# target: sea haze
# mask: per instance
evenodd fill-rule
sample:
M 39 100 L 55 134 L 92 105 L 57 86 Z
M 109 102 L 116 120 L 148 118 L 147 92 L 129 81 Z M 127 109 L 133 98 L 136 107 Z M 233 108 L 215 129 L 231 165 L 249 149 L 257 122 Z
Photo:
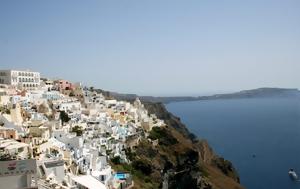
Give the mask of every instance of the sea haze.
M 166 105 L 169 111 L 180 117 L 190 130 L 202 139 L 206 139 L 217 153 L 232 162 L 238 171 L 241 178 L 241 184 L 250 189 L 300 189 L 300 182 L 292 182 L 288 175 L 288 170 L 294 167 L 300 176 L 300 98 L 256 98 L 254 99 L 238 99 L 216 100 L 208 100 L 170 103 Z

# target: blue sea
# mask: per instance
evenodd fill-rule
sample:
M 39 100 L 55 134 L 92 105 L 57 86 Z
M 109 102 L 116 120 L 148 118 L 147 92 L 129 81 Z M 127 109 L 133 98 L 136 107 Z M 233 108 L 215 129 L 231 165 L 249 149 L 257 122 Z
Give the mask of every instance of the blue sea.
M 276 99 L 272 98 L 262 98 L 259 99 L 213 100 L 171 103 L 166 105 L 168 110 L 181 118 L 182 122 L 195 134 L 202 139 L 206 139 L 212 147 L 216 153 L 231 161 L 237 170 L 240 176 L 242 185 L 249 189 L 300 189 L 300 182 L 292 181 L 288 175 L 289 168 L 294 168 L 300 177 L 300 99 L 292 98 L 280 98 Z

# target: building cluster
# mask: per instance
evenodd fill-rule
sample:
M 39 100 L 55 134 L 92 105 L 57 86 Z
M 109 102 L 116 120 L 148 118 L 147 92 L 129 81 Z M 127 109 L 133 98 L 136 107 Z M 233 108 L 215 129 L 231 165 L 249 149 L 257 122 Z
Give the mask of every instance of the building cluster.
M 112 169 L 110 162 L 115 159 L 124 163 L 131 163 L 126 156 L 125 149 L 137 145 L 141 138 L 154 127 L 162 127 L 166 125 L 153 114 L 149 114 L 138 98 L 132 103 L 105 98 L 102 94 L 83 86 L 79 83 L 74 83 L 64 80 L 53 80 L 40 77 L 40 73 L 28 71 L 0 70 L 0 163 L 0 179 L 1 183 L 13 182 L 18 184 L 18 188 L 26 187 L 49 188 L 70 188 L 74 189 L 89 188 L 107 188 L 116 189 L 130 188 L 133 184 L 130 173 L 122 172 Z M 27 175 L 27 179 L 23 179 L 23 174 Z M 31 160 L 35 160 L 34 167 Z

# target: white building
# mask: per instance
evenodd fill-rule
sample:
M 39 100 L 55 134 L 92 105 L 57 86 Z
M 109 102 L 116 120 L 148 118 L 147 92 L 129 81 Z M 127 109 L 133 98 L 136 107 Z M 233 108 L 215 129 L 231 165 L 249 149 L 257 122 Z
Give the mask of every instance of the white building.
M 60 184 L 62 183 L 65 177 L 64 161 L 63 160 L 55 159 L 46 159 L 38 162 L 38 169 L 39 177 L 43 179 L 51 179 L 51 180 Z
M 78 149 L 83 147 L 83 138 L 81 137 L 76 136 L 76 134 L 67 133 L 63 130 L 54 130 L 52 134 L 54 138 L 61 142 L 65 144 L 67 148 L 69 148 Z
M 59 100 L 53 101 L 53 104 L 55 108 L 61 111 L 76 111 L 81 110 L 81 103 L 76 99 L 77 100 L 71 99 L 67 99 L 69 100 Z
M 98 180 L 92 176 L 90 175 L 81 175 L 79 176 L 75 176 L 71 177 L 72 182 L 73 186 L 72 188 L 81 189 L 107 189 L 107 187 L 102 183 Z
M 40 73 L 38 72 L 34 72 L 26 70 L 27 71 L 11 70 L 0 70 L 0 84 L 6 84 L 14 86 L 20 89 L 36 89 L 40 84 Z

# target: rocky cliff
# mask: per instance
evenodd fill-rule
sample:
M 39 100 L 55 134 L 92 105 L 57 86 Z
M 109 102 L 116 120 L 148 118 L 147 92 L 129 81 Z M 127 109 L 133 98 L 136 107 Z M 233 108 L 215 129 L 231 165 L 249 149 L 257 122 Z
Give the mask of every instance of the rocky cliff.
M 171 149 L 168 154 L 168 157 L 176 157 L 176 161 L 170 167 L 171 173 L 173 172 L 169 178 L 170 188 L 208 188 L 237 189 L 242 187 L 239 183 L 239 176 L 231 163 L 223 158 L 216 155 L 205 140 L 200 140 L 190 133 L 185 125 L 181 122 L 179 118 L 168 112 L 162 103 L 150 103 L 144 102 L 145 107 L 148 109 L 149 113 L 154 113 L 169 126 L 164 130 L 176 139 L 178 143 L 165 147 Z M 162 142 L 160 145 L 164 145 Z
M 144 102 L 143 103 L 150 114 L 155 113 L 159 118 L 164 120 L 167 126 L 162 128 L 155 128 L 141 140 L 137 146 L 126 150 L 127 156 L 130 160 L 132 164 L 115 164 L 115 169 L 127 171 L 132 173 L 135 184 L 135 188 L 161 188 L 165 189 L 169 188 L 184 189 L 240 189 L 244 188 L 239 183 L 239 177 L 231 163 L 216 155 L 205 140 L 198 140 L 193 134 L 189 132 L 185 125 L 181 123 L 179 118 L 168 112 L 162 103 Z

